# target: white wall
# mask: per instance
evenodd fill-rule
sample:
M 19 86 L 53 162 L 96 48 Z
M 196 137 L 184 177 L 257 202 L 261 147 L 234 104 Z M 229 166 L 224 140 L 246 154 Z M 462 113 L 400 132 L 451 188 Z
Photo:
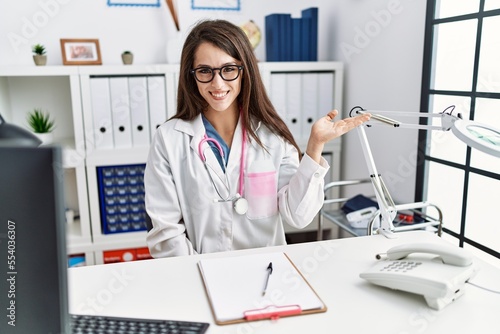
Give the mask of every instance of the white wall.
M 344 113 L 348 113 L 351 108 L 358 105 L 370 110 L 411 111 L 419 112 L 423 53 L 426 1 L 398 0 L 336 0 L 334 34 L 334 59 L 344 62 L 346 67 L 344 93 Z M 415 181 L 415 161 L 418 136 L 418 131 L 378 127 L 367 129 L 367 133 L 377 166 L 395 200 L 403 202 L 410 202 L 414 201 Z M 343 175 L 345 179 L 368 175 L 366 164 L 361 160 L 362 152 L 357 133 L 352 132 L 346 135 L 343 150 Z
M 173 41 L 178 36 L 184 36 L 195 22 L 202 17 L 225 18 L 239 25 L 252 18 L 263 30 L 265 15 L 275 12 L 286 12 L 298 18 L 302 9 L 315 6 L 319 7 L 319 34 L 318 61 L 332 60 L 345 62 L 344 115 L 355 105 L 362 105 L 365 109 L 419 111 L 419 106 L 426 1 L 408 0 L 271 0 L 240 0 L 242 9 L 238 12 L 220 11 L 192 11 L 191 0 L 177 0 L 181 32 L 177 33 L 163 0 L 160 7 L 108 7 L 105 0 L 1 0 L 0 8 L 0 65 L 21 65 L 34 66 L 31 54 L 31 46 L 39 42 L 48 48 L 48 65 L 60 65 L 62 61 L 59 43 L 59 38 L 97 38 L 100 42 L 103 65 L 121 64 L 120 53 L 126 49 L 134 52 L 136 64 L 166 63 L 167 59 L 167 41 Z M 368 130 L 378 169 L 383 175 L 395 199 L 402 201 L 413 201 L 415 176 L 414 168 L 407 170 L 407 165 L 413 166 L 417 135 L 414 131 L 390 131 L 381 128 Z M 344 141 L 343 178 L 364 177 L 368 174 L 357 136 L 354 132 L 347 135 Z M 256 49 L 258 59 L 265 61 L 265 39 Z
M 48 65 L 58 65 L 62 64 L 59 38 L 98 38 L 100 43 L 103 65 L 121 64 L 120 53 L 126 49 L 134 52 L 134 64 L 166 63 L 167 41 L 177 35 L 173 21 L 163 0 L 160 1 L 162 7 L 107 7 L 107 0 L 1 0 L 0 5 L 0 31 L 4 37 L 0 41 L 0 64 L 17 64 L 21 65 L 32 64 L 31 46 L 37 43 L 46 45 L 48 52 Z M 310 0 L 306 2 L 299 0 L 275 1 L 255 0 L 241 0 L 241 11 L 231 11 L 191 10 L 191 0 L 177 0 L 181 33 L 184 37 L 195 22 L 202 18 L 224 18 L 236 24 L 241 24 L 252 19 L 263 29 L 265 16 L 270 13 L 279 12 L 289 13 L 299 18 L 303 9 L 316 6 L 320 8 L 319 21 L 325 23 L 331 20 L 335 3 L 327 0 Z M 330 32 L 321 28 L 318 53 L 320 61 L 332 59 L 332 51 L 329 41 Z M 255 49 L 258 59 L 265 60 L 265 40 Z

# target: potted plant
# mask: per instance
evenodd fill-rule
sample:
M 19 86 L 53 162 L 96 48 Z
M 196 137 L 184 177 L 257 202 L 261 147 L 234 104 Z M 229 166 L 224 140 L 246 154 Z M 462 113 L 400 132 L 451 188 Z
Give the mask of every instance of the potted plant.
M 122 54 L 122 58 L 123 64 L 128 65 L 132 64 L 132 63 L 134 60 L 134 54 L 132 52 L 128 51 L 123 51 Z
M 121 56 L 122 58 L 123 64 L 128 65 L 132 64 L 133 62 L 133 53 L 130 51 L 124 51 Z
M 46 63 L 47 59 L 45 46 L 41 44 L 37 44 L 32 47 L 33 57 L 34 61 L 37 66 L 42 66 L 46 65 Z
M 28 113 L 27 120 L 30 127 L 33 132 L 42 140 L 42 144 L 50 144 L 53 139 L 53 135 L 52 131 L 55 129 L 55 124 L 54 120 L 50 119 L 50 113 L 44 113 L 41 108 L 35 108 L 34 110 Z

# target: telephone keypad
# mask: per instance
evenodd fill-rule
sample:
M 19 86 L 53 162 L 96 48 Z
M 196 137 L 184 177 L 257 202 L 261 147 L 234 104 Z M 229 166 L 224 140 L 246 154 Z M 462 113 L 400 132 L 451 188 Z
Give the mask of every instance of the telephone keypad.
M 414 261 L 390 261 L 387 265 L 380 269 L 381 272 L 407 272 L 411 270 L 416 268 L 422 264 L 422 262 Z

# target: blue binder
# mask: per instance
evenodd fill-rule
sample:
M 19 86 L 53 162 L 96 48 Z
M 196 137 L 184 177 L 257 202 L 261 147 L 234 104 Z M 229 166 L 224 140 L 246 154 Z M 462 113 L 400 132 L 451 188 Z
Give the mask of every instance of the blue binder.
M 310 24 L 309 39 L 308 46 L 309 44 L 309 50 L 308 55 L 309 53 L 308 61 L 317 61 L 318 57 L 317 58 L 318 46 L 318 7 L 313 7 L 302 10 L 302 18 L 311 20 Z
M 311 56 L 311 47 L 310 43 L 311 33 L 311 25 L 312 20 L 309 18 L 302 18 L 302 27 L 301 54 L 301 60 L 304 61 L 310 61 L 312 57 Z
M 266 61 L 270 62 L 275 61 L 279 61 L 280 55 L 280 48 L 279 25 L 279 14 L 270 14 L 265 17 L 266 49 Z
M 292 36 L 291 25 L 292 23 L 291 14 L 280 14 L 280 27 L 281 45 L 280 49 L 281 51 L 280 61 L 292 61 Z
M 292 49 L 292 57 L 291 61 L 301 61 L 303 60 L 302 55 L 302 19 L 298 18 L 292 18 L 291 21 Z

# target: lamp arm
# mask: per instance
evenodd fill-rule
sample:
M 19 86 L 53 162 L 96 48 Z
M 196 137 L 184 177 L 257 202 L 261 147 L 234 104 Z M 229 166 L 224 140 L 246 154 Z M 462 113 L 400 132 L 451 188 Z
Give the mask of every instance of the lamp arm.
M 381 176 L 378 172 L 375 164 L 370 146 L 366 134 L 364 127 L 360 125 L 357 129 L 364 155 L 370 175 L 375 194 L 379 208 L 381 217 L 380 228 L 379 232 L 387 237 L 394 237 L 392 232 L 394 229 L 393 221 L 397 213 L 394 202 Z
M 452 128 L 453 124 L 456 120 L 462 119 L 460 113 L 456 116 L 452 114 L 453 109 L 449 112 L 444 111 L 440 113 L 426 113 L 406 112 L 402 111 L 398 112 L 394 111 L 387 111 L 365 110 L 359 107 L 356 107 L 360 109 L 352 109 L 357 114 L 371 113 L 371 118 L 368 124 L 369 126 L 378 125 L 390 125 L 394 127 L 407 128 L 426 130 L 433 130 L 448 131 Z M 392 115 L 400 117 L 409 117 L 428 118 L 440 118 L 441 122 L 441 125 L 419 124 L 406 123 L 384 116 L 387 115 Z

